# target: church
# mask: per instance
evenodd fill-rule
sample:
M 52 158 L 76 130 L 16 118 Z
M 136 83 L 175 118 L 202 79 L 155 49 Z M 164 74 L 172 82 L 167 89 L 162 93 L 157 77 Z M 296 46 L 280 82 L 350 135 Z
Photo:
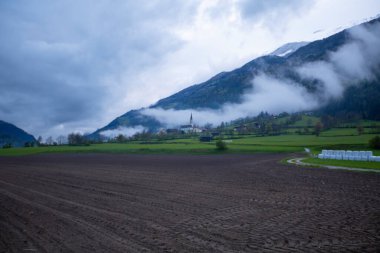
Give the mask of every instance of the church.
M 180 127 L 180 131 L 184 132 L 185 133 L 198 133 L 202 132 L 202 129 L 196 127 L 193 123 L 193 117 L 191 112 L 189 124 L 185 125 L 181 125 Z

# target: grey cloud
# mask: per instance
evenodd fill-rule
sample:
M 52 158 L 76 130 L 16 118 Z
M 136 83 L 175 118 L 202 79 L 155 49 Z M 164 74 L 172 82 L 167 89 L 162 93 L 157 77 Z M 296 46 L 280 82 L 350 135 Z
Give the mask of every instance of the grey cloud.
M 165 110 L 158 108 L 145 109 L 142 113 L 146 115 L 154 117 L 162 123 L 167 125 L 168 127 L 172 127 L 187 123 L 190 114 L 193 113 L 195 124 L 204 125 L 208 123 L 217 125 L 223 122 L 227 122 L 239 118 L 250 116 L 255 116 L 263 111 L 267 111 L 271 113 L 280 113 L 284 111 L 293 112 L 315 108 L 318 102 L 301 86 L 288 80 L 280 80 L 261 73 L 252 80 L 253 90 L 243 96 L 243 102 L 239 104 L 226 104 L 219 110 L 206 109 L 202 110 L 198 109 L 190 110 Z
M 111 1 L 102 0 L 98 1 L 51 1 L 45 0 L 33 1 L 20 0 L 18 1 L 1 1 L 0 6 L 0 84 L 0 118 L 16 124 L 37 135 L 54 134 L 57 128 L 64 132 L 80 129 L 86 129 L 85 125 L 93 127 L 110 108 L 118 105 L 118 100 L 122 100 L 127 86 L 136 83 L 119 83 L 120 76 L 136 73 L 141 69 L 156 64 L 164 56 L 182 45 L 180 41 L 170 34 L 166 29 L 170 24 L 188 21 L 193 14 L 196 3 L 188 4 L 175 4 L 171 1 L 123 1 L 119 0 Z
M 316 79 L 320 81 L 322 85 L 323 101 L 325 102 L 332 98 L 340 98 L 347 86 L 356 85 L 362 81 L 375 79 L 378 74 L 378 70 L 380 66 L 380 49 L 378 45 L 380 45 L 380 24 L 375 24 L 368 28 L 366 28 L 359 26 L 350 30 L 351 41 L 344 45 L 335 52 L 331 52 L 328 61 L 320 61 L 308 64 L 301 67 L 297 70 L 303 77 Z
M 352 29 L 351 34 L 354 41 L 344 46 L 337 52 L 332 54 L 331 60 L 337 67 L 342 77 L 346 77 L 346 80 L 371 80 L 375 78 L 374 74 L 378 70 L 380 62 L 380 24 L 371 25 L 371 28 L 364 28 L 359 26 Z
M 291 13 L 302 11 L 311 6 L 315 3 L 315 0 L 267 0 L 263 1 L 259 0 L 239 0 L 238 5 L 241 11 L 243 17 L 249 19 L 264 19 L 267 24 L 272 22 L 276 23 Z M 280 22 L 276 24 L 281 24 Z

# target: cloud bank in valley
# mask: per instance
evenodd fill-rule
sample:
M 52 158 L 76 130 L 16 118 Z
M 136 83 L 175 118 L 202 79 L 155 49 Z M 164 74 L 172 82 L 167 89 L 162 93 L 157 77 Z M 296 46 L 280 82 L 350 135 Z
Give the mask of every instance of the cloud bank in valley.
M 147 130 L 144 127 L 139 125 L 140 126 L 130 127 L 120 127 L 116 129 L 110 130 L 106 130 L 99 133 L 99 134 L 108 138 L 113 138 L 118 136 L 121 135 L 128 137 L 130 137 L 136 134 L 137 133 L 144 132 L 142 131 Z
M 375 71 L 379 71 L 380 61 L 380 24 L 375 24 L 369 29 L 358 27 L 353 28 L 350 32 L 351 40 L 336 51 L 330 53 L 327 61 L 319 61 L 306 64 L 295 69 L 302 79 L 307 80 L 318 80 L 318 88 L 316 92 L 312 93 L 307 91 L 302 84 L 288 79 L 277 79 L 271 76 L 262 73 L 256 76 L 252 81 L 252 90 L 243 95 L 243 102 L 239 104 L 226 104 L 219 110 L 204 109 L 184 110 L 164 110 L 160 108 L 151 108 L 143 110 L 143 114 L 154 117 L 162 123 L 170 127 L 179 125 L 188 122 L 190 113 L 193 113 L 196 123 L 202 125 L 209 123 L 216 125 L 239 118 L 243 118 L 249 116 L 255 116 L 264 111 L 274 114 L 285 112 L 295 112 L 315 109 L 326 104 L 329 100 L 340 98 L 343 94 L 346 88 L 351 85 L 357 85 L 362 81 L 376 78 Z
M 277 113 L 285 111 L 294 112 L 302 110 L 306 108 L 310 109 L 316 107 L 316 103 L 311 95 L 307 93 L 306 89 L 291 82 L 283 81 L 273 78 L 264 74 L 261 74 L 252 81 L 253 85 L 252 92 L 243 95 L 243 102 L 239 104 L 226 104 L 219 110 L 206 109 L 184 110 L 172 110 L 174 109 L 165 110 L 158 108 L 145 109 L 142 113 L 148 116 L 154 117 L 162 123 L 170 127 L 177 126 L 188 122 L 190 114 L 193 114 L 195 123 L 202 125 L 209 123 L 216 125 L 222 122 L 227 122 L 239 118 L 250 116 L 254 116 L 258 114 L 262 111 Z

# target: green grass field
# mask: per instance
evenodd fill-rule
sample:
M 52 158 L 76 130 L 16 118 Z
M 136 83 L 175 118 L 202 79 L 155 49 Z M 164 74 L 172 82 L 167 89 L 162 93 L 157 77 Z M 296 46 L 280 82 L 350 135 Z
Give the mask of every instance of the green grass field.
M 344 136 L 353 136 L 358 135 L 356 128 L 340 128 L 342 129 L 337 128 L 333 128 L 331 129 L 330 129 L 321 133 L 320 136 L 323 137 L 327 137 Z
M 352 149 L 369 150 L 367 146 L 369 139 L 373 138 L 376 135 L 369 134 L 364 135 L 346 136 L 345 135 L 329 136 L 319 136 L 319 137 L 312 135 L 283 135 L 277 136 L 255 137 L 251 137 L 233 140 L 233 145 L 244 145 L 261 147 L 263 149 L 270 150 L 270 149 L 274 150 L 287 149 L 290 151 L 298 152 L 303 151 L 304 147 L 310 148 L 313 152 L 315 154 L 319 152 L 323 149 Z M 373 151 L 376 153 L 377 151 Z
M 291 126 L 300 127 L 310 127 L 308 126 L 314 127 L 314 126 L 319 120 L 319 118 L 312 116 L 302 115 L 302 120 L 297 121 Z
M 308 158 L 305 159 L 301 161 L 304 162 L 319 165 L 328 165 L 345 167 L 352 168 L 357 168 L 372 169 L 376 169 L 380 170 L 380 163 L 378 162 L 355 161 L 338 160 L 328 159 Z
M 134 142 L 120 144 L 114 143 L 95 144 L 87 146 L 54 146 L 44 147 L 22 148 L 0 149 L 0 155 L 25 155 L 43 153 L 77 153 L 81 152 L 94 153 L 130 153 L 153 154 L 209 154 L 232 153 L 248 153 L 271 152 L 275 153 L 284 152 L 303 152 L 305 147 L 310 148 L 315 155 L 323 149 L 340 149 L 363 150 L 368 150 L 368 140 L 376 135 L 368 134 L 360 135 L 346 135 L 341 132 L 339 136 L 339 130 L 346 131 L 346 129 L 338 129 L 338 133 L 334 130 L 336 135 L 323 135 L 319 137 L 312 135 L 297 135 L 293 134 L 289 135 L 269 136 L 262 137 L 250 136 L 241 136 L 238 138 L 230 140 L 227 144 L 229 150 L 223 151 L 217 151 L 215 148 L 215 142 L 205 143 L 199 142 L 197 138 L 179 139 L 144 143 Z M 380 151 L 374 151 L 375 154 L 380 155 Z

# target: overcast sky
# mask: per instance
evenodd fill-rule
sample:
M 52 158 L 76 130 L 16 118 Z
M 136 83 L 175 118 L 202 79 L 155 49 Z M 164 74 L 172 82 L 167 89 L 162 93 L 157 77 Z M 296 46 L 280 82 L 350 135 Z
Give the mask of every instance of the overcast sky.
M 193 84 L 205 81 L 217 73 L 234 69 L 259 56 L 270 52 L 285 43 L 296 41 L 310 41 L 323 38 L 345 28 L 372 18 L 380 13 L 380 0 L 374 0 L 183 0 L 179 1 L 169 0 L 54 0 L 14 0 L 0 2 L 0 119 L 14 124 L 37 136 L 56 136 L 74 131 L 89 132 L 96 130 L 127 111 L 151 105 L 158 100 Z

